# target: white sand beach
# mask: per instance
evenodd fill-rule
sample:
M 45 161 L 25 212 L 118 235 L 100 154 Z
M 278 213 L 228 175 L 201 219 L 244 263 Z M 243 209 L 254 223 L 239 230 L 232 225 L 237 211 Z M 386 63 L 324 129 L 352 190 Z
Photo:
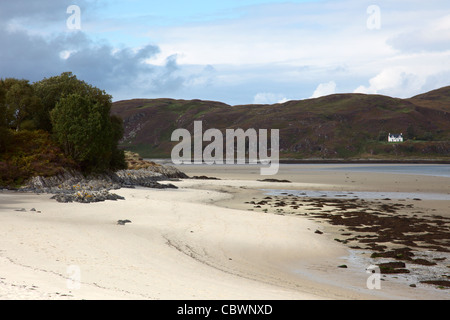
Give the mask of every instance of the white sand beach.
M 60 203 L 50 199 L 51 195 L 42 195 L 4 191 L 0 193 L 0 299 L 240 299 L 289 300 L 318 299 L 448 299 L 448 290 L 438 290 L 427 286 L 412 288 L 395 281 L 383 281 L 381 290 L 368 290 L 366 283 L 369 276 L 362 261 L 354 257 L 347 247 L 324 234 L 314 232 L 326 228 L 323 224 L 305 218 L 250 211 L 241 206 L 245 199 L 250 199 L 265 188 L 284 187 L 273 183 L 261 182 L 235 171 L 228 175 L 211 167 L 211 172 L 197 173 L 218 176 L 224 180 L 186 180 L 173 182 L 179 189 L 156 190 L 143 188 L 115 190 L 124 200 L 86 204 L 76 203 Z M 289 188 L 323 187 L 327 177 L 319 174 L 320 178 L 310 177 L 303 182 L 294 182 Z M 443 178 L 421 177 L 430 183 L 430 190 L 437 182 L 449 181 Z M 181 168 L 193 176 L 200 168 Z M 327 187 L 341 188 L 336 177 Z M 117 221 L 126 219 L 132 222 L 118 226 Z M 445 201 L 438 204 L 448 208 L 449 203 Z M 349 265 L 346 269 L 337 268 L 343 264 Z M 395 179 L 408 179 L 406 175 Z

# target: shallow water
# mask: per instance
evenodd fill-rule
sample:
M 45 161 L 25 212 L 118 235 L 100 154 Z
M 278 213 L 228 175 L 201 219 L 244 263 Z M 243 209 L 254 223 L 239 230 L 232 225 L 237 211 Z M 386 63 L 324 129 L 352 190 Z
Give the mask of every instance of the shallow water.
M 277 196 L 291 194 L 298 197 L 327 198 L 356 199 L 405 199 L 437 200 L 450 200 L 450 194 L 428 193 L 419 193 L 397 192 L 376 192 L 354 191 L 325 191 L 305 190 L 273 189 L 262 189 L 266 195 L 273 196 Z
M 317 170 L 331 170 L 357 172 L 367 172 L 404 174 L 415 175 L 423 175 L 443 177 L 450 177 L 450 165 L 401 165 L 397 164 L 395 165 L 370 165 L 348 166 L 341 166 L 330 168 L 317 168 Z

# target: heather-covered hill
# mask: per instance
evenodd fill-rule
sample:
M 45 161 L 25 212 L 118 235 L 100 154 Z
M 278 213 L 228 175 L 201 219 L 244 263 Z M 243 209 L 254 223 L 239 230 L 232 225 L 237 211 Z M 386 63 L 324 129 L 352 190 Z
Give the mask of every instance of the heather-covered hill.
M 122 148 L 138 152 L 145 157 L 170 157 L 171 150 L 176 143 L 170 141 L 171 133 L 178 128 L 186 128 L 193 133 L 193 121 L 203 120 L 203 129 L 216 128 L 222 130 L 229 129 L 280 129 L 280 146 L 281 156 L 285 158 L 322 158 L 326 159 L 345 158 L 365 158 L 382 159 L 405 158 L 449 158 L 450 152 L 450 86 L 408 99 L 401 99 L 378 95 L 352 94 L 338 94 L 317 98 L 270 105 L 248 105 L 232 106 L 219 102 L 195 100 L 153 99 L 139 99 L 115 102 L 111 111 L 124 120 L 125 137 L 121 142 Z M 402 133 L 407 141 L 401 144 L 391 144 L 387 142 L 387 133 Z

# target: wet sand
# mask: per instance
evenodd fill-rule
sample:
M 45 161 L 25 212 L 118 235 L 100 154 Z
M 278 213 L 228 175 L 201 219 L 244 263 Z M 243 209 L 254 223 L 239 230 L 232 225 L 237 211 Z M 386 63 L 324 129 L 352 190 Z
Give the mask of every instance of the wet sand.
M 261 194 L 253 194 L 251 199 L 242 192 L 235 192 L 236 202 L 221 202 L 223 206 L 287 216 L 295 216 L 312 220 L 322 224 L 322 229 L 327 237 L 345 245 L 349 248 L 349 258 L 367 265 L 374 264 L 383 275 L 382 281 L 396 281 L 403 284 L 406 290 L 410 286 L 415 289 L 419 286 L 429 288 L 426 283 L 434 285 L 434 289 L 444 290 L 443 297 L 448 293 L 450 274 L 450 189 L 449 178 L 432 176 L 383 173 L 355 172 L 344 168 L 354 168 L 355 164 L 304 165 L 282 165 L 279 173 L 274 178 L 274 183 Z M 248 170 L 249 166 L 232 167 L 226 166 L 212 168 L 210 172 L 203 166 L 181 166 L 188 174 L 196 175 L 199 168 L 218 177 L 228 178 L 227 171 L 234 179 L 262 179 L 256 167 Z M 276 183 L 288 180 L 293 183 Z M 245 188 L 256 190 L 254 185 Z M 361 198 L 370 194 L 370 199 Z M 307 196 L 314 193 L 315 197 Z

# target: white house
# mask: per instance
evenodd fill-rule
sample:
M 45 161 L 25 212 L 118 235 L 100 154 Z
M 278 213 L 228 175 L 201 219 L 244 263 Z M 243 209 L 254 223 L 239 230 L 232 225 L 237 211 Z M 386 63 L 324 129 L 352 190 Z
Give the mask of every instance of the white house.
M 402 133 L 400 134 L 393 134 L 389 133 L 388 138 L 388 142 L 402 142 L 404 141 Z

